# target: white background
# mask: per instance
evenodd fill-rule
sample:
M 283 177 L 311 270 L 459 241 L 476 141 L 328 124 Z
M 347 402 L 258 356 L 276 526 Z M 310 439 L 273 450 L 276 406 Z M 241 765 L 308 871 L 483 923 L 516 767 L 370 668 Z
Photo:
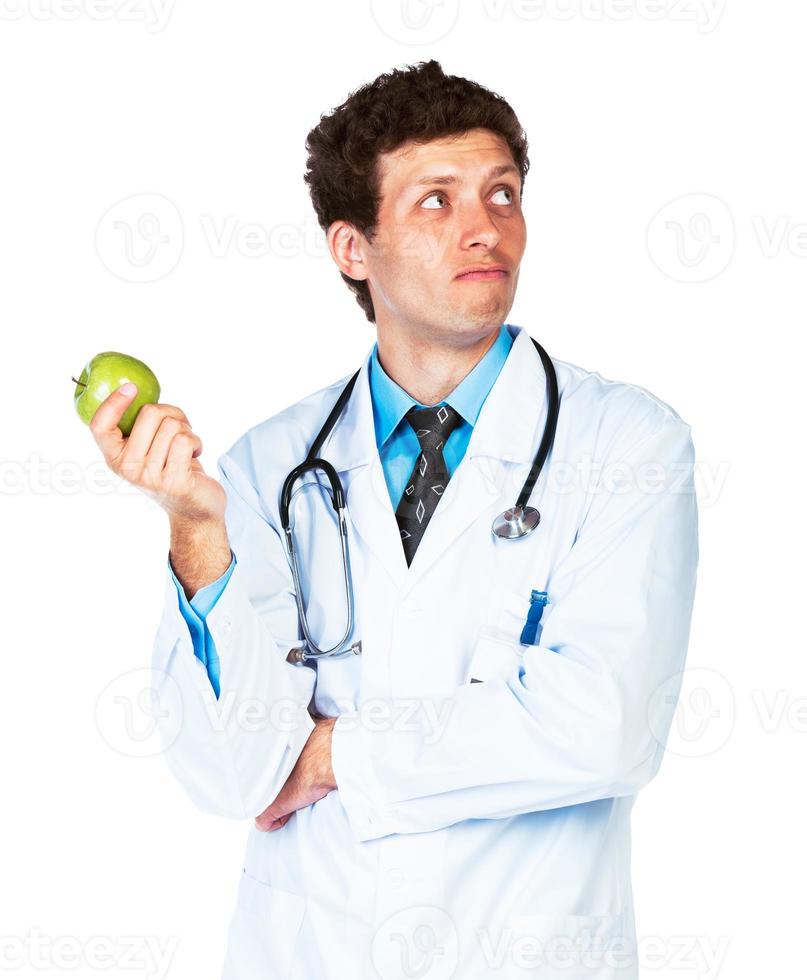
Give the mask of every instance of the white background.
M 73 412 L 71 377 L 99 350 L 121 350 L 144 359 L 162 380 L 162 400 L 183 407 L 203 441 L 206 470 L 250 426 L 357 367 L 376 337 L 327 254 L 303 181 L 306 134 L 323 114 L 379 73 L 432 57 L 505 96 L 520 117 L 531 144 L 524 203 L 530 235 L 510 322 L 525 326 L 554 356 L 651 390 L 691 423 L 698 456 L 701 557 L 686 684 L 661 773 L 640 795 L 634 811 L 633 872 L 644 977 L 729 978 L 791 976 L 803 967 L 805 760 L 807 697 L 803 631 L 803 345 L 807 235 L 804 50 L 807 8 L 791 0 L 574 0 L 260 4 L 203 0 L 0 0 L 0 255 L 3 338 L 2 430 L 3 666 L 0 730 L 4 792 L 0 812 L 0 952 L 10 976 L 217 977 L 249 827 L 196 812 L 149 743 L 126 735 L 122 706 L 133 671 L 147 667 L 162 604 L 169 524 L 157 506 L 107 472 L 90 433 Z M 107 937 L 114 965 L 87 966 L 92 937 Z M 170 969 L 145 966 L 144 941 L 160 944 Z M 136 224 L 154 212 L 165 240 L 150 254 L 151 225 Z

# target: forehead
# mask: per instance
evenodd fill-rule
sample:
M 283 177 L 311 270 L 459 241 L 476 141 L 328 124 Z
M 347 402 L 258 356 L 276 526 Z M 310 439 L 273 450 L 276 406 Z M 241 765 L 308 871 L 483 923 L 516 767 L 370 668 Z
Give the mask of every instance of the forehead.
M 481 177 L 496 165 L 513 165 L 513 159 L 506 141 L 499 134 L 483 129 L 475 129 L 458 136 L 443 137 L 420 144 L 409 141 L 392 151 L 379 154 L 377 164 L 381 187 L 385 196 L 402 192 L 415 187 L 418 181 L 424 178 L 454 174 L 469 180 Z

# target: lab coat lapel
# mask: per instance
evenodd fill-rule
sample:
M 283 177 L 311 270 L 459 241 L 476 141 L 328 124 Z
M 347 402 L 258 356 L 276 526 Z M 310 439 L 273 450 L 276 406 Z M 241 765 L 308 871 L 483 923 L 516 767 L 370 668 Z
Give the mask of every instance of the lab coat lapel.
M 539 443 L 546 415 L 545 374 L 538 354 L 529 335 L 521 327 L 511 327 L 511 332 L 517 332 L 508 356 L 481 409 L 464 456 L 454 473 L 428 525 L 409 569 L 407 588 L 413 587 L 481 514 L 488 512 L 491 518 L 514 504 L 530 466 L 514 469 L 508 463 L 531 463 Z
M 408 588 L 412 588 L 449 549 L 474 520 L 484 511 L 495 508 L 498 501 L 505 498 L 497 480 L 484 472 L 478 460 L 470 459 L 465 456 L 452 476 L 425 531 L 409 568 Z M 453 587 L 453 583 L 445 583 L 449 587 Z
M 375 458 L 352 478 L 348 492 L 348 504 L 351 520 L 366 544 L 391 577 L 397 589 L 404 591 L 408 570 L 399 530 L 391 503 L 380 458 L 377 452 Z
M 345 489 L 349 519 L 365 545 L 387 572 L 399 590 L 403 590 L 408 569 L 377 446 L 369 378 L 369 366 L 372 353 L 372 347 L 364 360 L 349 400 L 340 418 L 322 448 L 321 455 L 332 463 L 339 473 Z M 342 390 L 345 380 L 339 384 L 337 392 Z

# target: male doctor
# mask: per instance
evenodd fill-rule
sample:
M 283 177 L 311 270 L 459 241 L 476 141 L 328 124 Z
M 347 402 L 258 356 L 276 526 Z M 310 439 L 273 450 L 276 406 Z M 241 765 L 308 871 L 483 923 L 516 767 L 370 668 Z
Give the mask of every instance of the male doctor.
M 306 181 L 334 263 L 377 332 L 346 405 L 320 452 L 345 484 L 359 655 L 296 665 L 288 652 L 304 644 L 278 508 L 284 477 L 307 453 L 350 375 L 252 426 L 218 461 L 219 480 L 207 475 L 198 459 L 202 445 L 181 408 L 166 404 L 144 406 L 127 440 L 116 425 L 135 393 L 124 385 L 100 406 L 90 427 L 110 467 L 159 501 L 171 519 L 164 608 L 152 654 L 162 716 L 183 723 L 164 740 L 168 764 L 193 801 L 206 812 L 253 821 L 229 935 L 224 978 L 580 978 L 636 978 L 638 960 L 630 874 L 630 815 L 635 795 L 658 771 L 684 667 L 695 584 L 698 546 L 691 431 L 672 408 L 645 390 L 553 358 L 561 399 L 555 444 L 529 502 L 541 511 L 540 526 L 521 540 L 504 540 L 491 532 L 494 518 L 513 504 L 530 469 L 547 417 L 546 375 L 527 330 L 508 323 L 527 237 L 521 199 L 528 166 L 526 138 L 513 110 L 500 96 L 429 61 L 385 74 L 356 91 L 310 132 Z M 337 527 L 324 479 L 310 473 L 298 483 L 292 505 L 309 625 L 320 648 L 336 644 L 346 623 Z

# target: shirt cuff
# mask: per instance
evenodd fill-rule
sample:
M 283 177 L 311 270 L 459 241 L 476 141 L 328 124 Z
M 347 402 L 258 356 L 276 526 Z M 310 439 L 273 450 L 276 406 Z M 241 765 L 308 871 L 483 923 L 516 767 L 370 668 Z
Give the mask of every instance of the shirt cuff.
M 232 560 L 229 567 L 217 580 L 198 590 L 190 600 L 190 604 L 200 617 L 205 618 L 216 603 L 230 578 L 236 563 L 235 556 L 231 549 Z

